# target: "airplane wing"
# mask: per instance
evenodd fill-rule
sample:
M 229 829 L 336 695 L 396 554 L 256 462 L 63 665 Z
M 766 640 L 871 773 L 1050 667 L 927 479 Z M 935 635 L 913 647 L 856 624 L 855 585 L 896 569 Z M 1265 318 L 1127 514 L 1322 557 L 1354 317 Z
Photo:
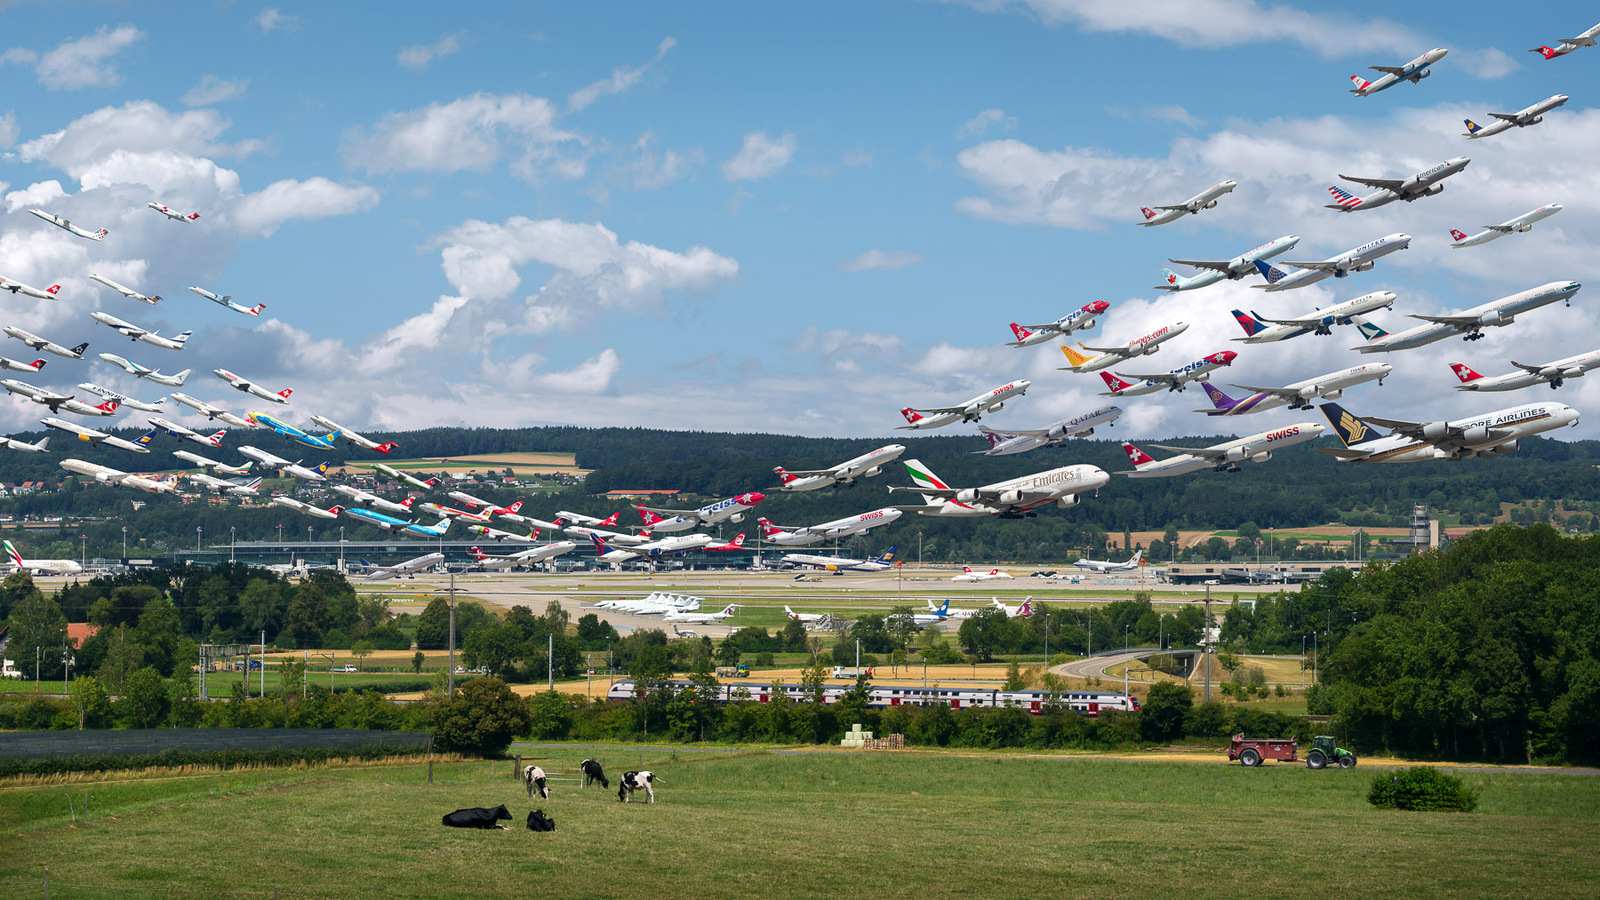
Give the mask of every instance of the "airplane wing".
M 911 408 L 916 412 L 926 414 L 948 414 L 965 413 L 968 407 L 964 406 L 962 407 L 928 408 Z
M 1313 269 L 1323 271 L 1331 271 L 1340 268 L 1340 264 L 1332 261 L 1308 261 L 1304 262 L 1287 262 L 1283 264 L 1305 269 Z
M 1480 316 L 1429 316 L 1417 314 L 1408 314 L 1413 318 L 1437 324 L 1446 324 L 1460 327 L 1469 326 L 1480 321 Z
M 1151 209 L 1160 210 L 1180 210 L 1187 211 L 1189 207 L 1185 204 L 1178 205 L 1155 206 Z
M 812 470 L 790 470 L 786 469 L 785 472 L 790 475 L 800 476 L 821 475 L 832 475 L 835 471 L 834 469 Z
M 1397 191 L 1404 181 L 1396 179 L 1372 179 L 1349 176 L 1340 174 L 1338 178 L 1376 188 Z
M 1376 66 L 1370 66 L 1369 68 L 1386 74 L 1401 75 L 1406 72 L 1406 67 Z
M 979 426 L 980 432 L 987 434 L 993 434 L 1005 436 L 1024 436 L 1040 438 L 1049 437 L 1050 431 L 1046 429 L 1011 429 L 999 430 L 991 429 L 985 426 Z
M 1172 373 L 1150 374 L 1132 374 L 1117 372 L 1112 373 L 1125 380 L 1148 381 L 1155 381 L 1174 386 L 1179 385 L 1182 376 Z
M 1226 273 L 1231 272 L 1229 261 L 1199 260 L 1182 260 L 1169 258 L 1169 262 L 1199 268 L 1215 270 Z
M 663 516 L 680 517 L 686 518 L 698 516 L 699 510 L 683 510 L 652 508 L 640 506 L 638 508 Z
M 919 504 L 917 505 L 905 505 L 891 506 L 890 508 L 907 512 L 926 513 L 935 513 L 945 508 L 941 505 L 933 505 Z
M 1576 37 L 1574 38 L 1567 38 L 1561 39 L 1561 43 L 1571 44 L 1577 47 L 1592 47 L 1596 46 L 1596 37 Z
M 1317 315 L 1301 318 L 1279 319 L 1268 318 L 1252 311 L 1252 315 L 1260 321 L 1272 324 L 1286 325 L 1308 327 L 1320 324 L 1325 315 Z
M 1546 367 L 1519 363 L 1512 360 L 1510 364 L 1531 374 L 1538 374 Z
M 1488 230 L 1504 234 L 1509 234 L 1514 230 L 1511 226 L 1500 224 L 1502 225 L 1485 225 L 1480 227 Z
M 1108 354 L 1116 354 L 1125 356 L 1128 354 L 1129 348 L 1125 346 L 1117 347 L 1098 347 L 1088 346 L 1079 344 L 1082 349 L 1097 353 Z
M 1504 114 L 1491 112 L 1489 115 L 1496 118 L 1507 121 L 1516 122 L 1519 118 L 1519 114 Z
M 1020 326 L 1028 330 L 1037 332 L 1049 330 L 1052 331 L 1059 331 L 1062 327 L 1060 323 L 1056 322 L 1050 322 L 1042 324 L 1028 324 Z
M 1239 384 L 1232 384 L 1236 387 L 1253 392 L 1266 394 L 1288 400 L 1293 400 L 1299 397 L 1299 391 L 1282 388 L 1272 388 L 1251 386 Z
M 1227 452 L 1210 448 L 1189 448 L 1161 445 L 1152 445 L 1159 449 L 1203 458 L 1209 461 L 1219 461 L 1226 458 Z

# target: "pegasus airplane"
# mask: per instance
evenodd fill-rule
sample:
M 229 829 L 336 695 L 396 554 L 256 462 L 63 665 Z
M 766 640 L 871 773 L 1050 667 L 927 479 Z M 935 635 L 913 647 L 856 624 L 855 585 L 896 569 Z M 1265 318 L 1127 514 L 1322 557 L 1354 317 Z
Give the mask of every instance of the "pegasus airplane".
M 34 208 L 27 210 L 32 214 L 77 236 L 99 242 L 110 232 L 103 228 L 93 232 L 72 224 L 68 219 L 54 215 L 41 209 Z
M 1280 387 L 1235 386 L 1255 393 L 1237 400 L 1210 383 L 1204 387 L 1215 408 L 1207 410 L 1194 410 L 1210 416 L 1234 416 L 1250 414 L 1287 405 L 1291 409 L 1311 409 L 1311 399 L 1337 399 L 1350 387 L 1372 381 L 1382 382 L 1392 371 L 1392 367 L 1385 364 L 1364 364 L 1317 376 Z
M 232 301 L 231 295 L 219 295 L 211 291 L 195 286 L 189 286 L 188 290 L 207 299 L 240 313 L 257 317 L 265 307 L 265 303 L 259 303 L 253 307 L 247 307 L 236 303 Z
M 1547 60 L 1558 58 L 1581 48 L 1596 46 L 1596 37 L 1600 35 L 1600 23 L 1574 37 L 1561 39 L 1556 47 L 1542 46 L 1528 51 L 1539 53 Z
M 1445 421 L 1419 422 L 1353 415 L 1335 403 L 1324 403 L 1320 408 L 1341 442 L 1342 447 L 1317 449 L 1346 462 L 1388 463 L 1494 457 L 1517 451 L 1519 438 L 1579 424 L 1579 412 L 1563 404 L 1542 402 L 1495 411 L 1467 419 Z M 1370 426 L 1390 428 L 1390 435 L 1377 435 Z
M 780 490 L 790 492 L 802 492 L 840 484 L 854 485 L 857 478 L 877 476 L 881 471 L 882 466 L 899 458 L 905 451 L 905 445 L 891 444 L 826 469 L 789 471 L 780 466 L 773 469 L 782 483 Z
M 1344 212 L 1377 208 L 1398 200 L 1412 202 L 1418 198 L 1440 194 L 1444 189 L 1443 180 L 1463 170 L 1472 161 L 1466 157 L 1455 157 L 1404 179 L 1380 179 L 1362 178 L 1340 174 L 1339 178 L 1377 189 L 1374 193 L 1361 198 L 1334 185 L 1327 188 L 1335 201 L 1324 207 Z
M 1349 91 L 1360 97 L 1366 97 L 1405 81 L 1417 84 L 1432 74 L 1429 66 L 1438 61 L 1448 54 L 1448 50 L 1444 48 L 1434 48 L 1400 67 L 1376 66 L 1368 67 L 1383 74 L 1377 80 L 1369 81 L 1358 75 L 1349 76 L 1355 87 Z
M 1355 349 L 1362 353 L 1385 352 L 1415 348 L 1463 333 L 1466 342 L 1482 339 L 1484 327 L 1503 327 L 1513 323 L 1517 315 L 1560 301 L 1570 307 L 1570 299 L 1581 287 L 1581 283 L 1573 282 L 1553 282 L 1452 314 L 1438 316 L 1410 315 L 1427 323 L 1398 333 L 1386 334 Z
M 1211 187 L 1180 204 L 1167 206 L 1145 207 L 1141 209 L 1145 221 L 1142 223 L 1146 228 L 1169 223 L 1178 219 L 1187 214 L 1196 214 L 1204 209 L 1214 208 L 1217 204 L 1218 198 L 1236 188 L 1237 183 L 1233 181 L 1224 181 Z
M 1238 462 L 1246 460 L 1263 463 L 1271 459 L 1275 451 L 1314 440 L 1323 433 L 1323 425 L 1308 422 L 1296 424 L 1203 448 L 1189 448 L 1155 445 L 1159 449 L 1170 451 L 1179 455 L 1164 460 L 1156 461 L 1131 443 L 1123 443 L 1123 448 L 1135 468 L 1117 473 L 1137 478 L 1175 476 L 1209 468 L 1216 471 L 1239 472 Z
M 890 506 L 865 513 L 812 526 L 793 528 L 775 525 L 764 517 L 758 519 L 764 541 L 781 546 L 800 546 L 866 532 L 873 528 L 889 524 L 901 517 L 902 511 Z
M 957 421 L 968 422 L 979 420 L 984 413 L 995 412 L 1003 409 L 1004 401 L 1012 397 L 1024 395 L 1031 385 L 1031 381 L 1020 379 L 1006 384 L 972 398 L 961 405 L 941 408 L 905 408 L 900 411 L 908 423 L 904 426 L 897 426 L 897 430 L 915 430 L 941 427 Z
M 674 532 L 700 526 L 716 524 L 723 521 L 741 522 L 745 510 L 755 507 L 765 499 L 765 495 L 758 492 L 749 492 L 693 510 L 657 509 L 635 504 L 634 507 L 647 527 L 653 531 Z
M 1514 113 L 1489 113 L 1496 121 L 1487 126 L 1481 126 L 1470 120 L 1464 120 L 1468 130 L 1462 134 L 1470 139 L 1477 139 L 1492 136 L 1503 132 L 1513 127 L 1522 128 L 1541 123 L 1545 114 L 1565 104 L 1569 100 L 1569 96 L 1557 94 Z
M 1228 260 L 1190 260 L 1168 259 L 1171 263 L 1203 269 L 1202 273 L 1185 277 L 1166 269 L 1162 270 L 1165 283 L 1154 287 L 1159 290 L 1174 291 L 1190 290 L 1211 285 L 1224 279 L 1237 280 L 1256 271 L 1255 265 L 1257 261 L 1271 258 L 1289 250 L 1298 244 L 1300 237 L 1292 234 L 1277 238 L 1252 250 Z
M 246 418 L 256 425 L 263 426 L 304 446 L 322 450 L 333 450 L 337 448 L 337 441 L 340 436 L 336 431 L 321 437 L 310 435 L 266 413 L 253 411 L 246 414 Z
M 1600 366 L 1600 349 L 1539 365 L 1531 365 L 1510 361 L 1519 371 L 1498 377 L 1486 378 L 1462 363 L 1452 363 L 1451 367 L 1461 383 L 1455 388 L 1459 391 L 1481 391 L 1492 392 L 1516 390 L 1539 384 L 1548 384 L 1552 390 L 1560 388 L 1567 379 L 1581 377 L 1589 371 Z
M 891 487 L 890 491 L 914 491 L 921 494 L 924 504 L 895 507 L 905 511 L 914 511 L 921 515 L 970 517 L 985 516 L 1020 517 L 1052 503 L 1064 509 L 1076 506 L 1083 492 L 1096 491 L 1110 481 L 1108 474 L 1092 464 L 1067 466 L 973 488 L 955 489 L 944 482 L 918 459 L 904 462 L 908 474 L 915 483 L 914 487 Z
M 1252 286 L 1271 292 L 1289 290 L 1308 286 L 1330 277 L 1344 278 L 1352 272 L 1367 271 L 1375 267 L 1377 259 L 1394 252 L 1408 248 L 1413 237 L 1403 233 L 1393 233 L 1322 261 L 1289 262 L 1285 264 L 1299 270 L 1290 273 L 1261 261 L 1255 263 L 1257 270 L 1265 277 L 1267 284 Z
M 1098 354 L 1091 356 L 1080 353 L 1067 346 L 1062 346 L 1062 351 L 1071 365 L 1057 369 L 1083 373 L 1101 370 L 1139 356 L 1152 354 L 1159 351 L 1159 345 L 1185 332 L 1190 325 L 1180 321 L 1168 325 L 1164 325 L 1146 334 L 1117 347 L 1090 347 L 1080 343 L 1079 347 L 1083 350 Z
M 1294 318 L 1276 319 L 1264 317 L 1257 313 L 1247 314 L 1237 309 L 1230 311 L 1246 333 L 1246 337 L 1231 340 L 1248 343 L 1270 343 L 1306 334 L 1330 335 L 1335 325 L 1362 324 L 1360 313 L 1392 307 L 1397 295 L 1389 291 L 1375 292 Z
M 1086 330 L 1096 328 L 1096 318 L 1109 309 L 1110 304 L 1105 301 L 1093 301 L 1053 322 L 1034 325 L 1021 325 L 1015 322 L 1009 323 L 1016 340 L 1007 344 L 1013 347 L 1024 347 L 1039 344 L 1060 336 L 1066 336 L 1077 330 Z
M 1059 446 L 1069 438 L 1092 435 L 1096 427 L 1102 425 L 1110 426 L 1122 415 L 1123 409 L 1113 405 L 1058 421 L 1041 429 L 1015 429 L 998 431 L 980 425 L 979 430 L 989 442 L 989 450 L 973 452 L 989 456 L 1011 455 L 1047 446 Z
M 1163 390 L 1182 392 L 1190 381 L 1209 381 L 1210 373 L 1223 366 L 1230 366 L 1238 354 L 1232 351 L 1219 351 L 1164 374 L 1127 374 L 1101 371 L 1100 375 L 1110 390 L 1100 393 L 1104 396 L 1134 396 L 1153 393 Z
M 1453 242 L 1450 246 L 1455 249 L 1481 245 L 1515 232 L 1524 233 L 1531 231 L 1533 224 L 1562 211 L 1564 207 L 1560 204 L 1553 203 L 1537 208 L 1498 225 L 1488 225 L 1482 226 L 1485 230 L 1471 236 L 1454 228 L 1450 232 Z
M 90 279 L 110 288 L 125 297 L 152 305 L 163 300 L 159 295 L 148 296 L 99 274 L 90 274 Z
M 104 361 L 112 364 L 137 377 L 149 380 L 155 383 L 171 387 L 181 387 L 192 370 L 186 369 L 174 375 L 164 375 L 157 369 L 153 369 L 134 362 L 124 357 L 109 353 L 100 353 L 99 358 Z M 82 347 L 88 347 L 85 343 Z

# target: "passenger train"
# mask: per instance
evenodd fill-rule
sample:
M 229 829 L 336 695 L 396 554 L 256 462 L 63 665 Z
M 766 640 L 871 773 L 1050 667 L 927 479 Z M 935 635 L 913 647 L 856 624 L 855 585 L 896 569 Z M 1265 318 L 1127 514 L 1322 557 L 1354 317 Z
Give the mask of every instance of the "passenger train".
M 1051 696 L 1047 691 L 1011 691 L 971 688 L 926 688 L 911 686 L 876 686 L 868 688 L 869 706 L 877 707 L 945 705 L 953 709 L 1011 707 L 1037 714 L 1042 713 Z M 1084 715 L 1095 716 L 1103 710 L 1136 711 L 1142 706 L 1136 696 L 1115 692 L 1072 691 L 1057 693 L 1058 702 L 1067 708 Z M 775 689 L 771 683 L 726 682 L 721 684 L 715 702 L 739 701 L 741 690 L 751 701 L 769 703 Z M 626 700 L 636 698 L 635 680 L 621 680 L 612 684 L 606 696 L 610 700 Z M 843 685 L 828 685 L 823 688 L 823 703 L 835 703 L 854 687 Z M 797 684 L 784 684 L 783 693 L 792 702 L 803 702 L 808 698 L 804 687 Z M 687 681 L 673 681 L 674 690 L 681 690 L 692 685 Z

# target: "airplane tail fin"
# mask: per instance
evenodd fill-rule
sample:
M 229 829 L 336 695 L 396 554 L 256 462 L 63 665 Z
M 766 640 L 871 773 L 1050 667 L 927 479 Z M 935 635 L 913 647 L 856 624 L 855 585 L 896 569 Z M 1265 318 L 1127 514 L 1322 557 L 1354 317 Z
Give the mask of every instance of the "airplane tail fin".
M 1259 259 L 1254 261 L 1254 265 L 1257 270 L 1266 280 L 1269 285 L 1276 284 L 1286 278 L 1288 273 L 1269 264 Z
M 640 505 L 634 506 L 645 526 L 654 526 L 666 520 L 661 516 Z
M 404 507 L 409 510 L 414 503 L 416 502 L 417 498 L 413 496 L 409 496 L 404 500 L 397 504 Z
M 1032 604 L 1032 597 L 1027 597 L 1019 607 L 1015 615 L 1021 617 L 1028 617 L 1033 615 Z
M 1464 122 L 1468 136 L 1474 136 L 1479 132 L 1483 130 L 1483 126 L 1481 126 L 1469 119 L 1465 119 Z
M 109 234 L 107 229 L 102 228 L 98 230 L 95 234 L 95 239 L 102 239 Z
M 1110 372 L 1103 371 L 1099 373 L 1101 378 L 1106 384 L 1111 394 L 1116 395 L 1134 386 L 1133 384 L 1123 380 Z
M 260 311 L 267 307 L 265 303 L 259 303 L 248 311 L 253 315 L 259 315 Z
M 86 341 L 72 348 L 70 352 L 74 355 L 80 357 L 89 345 Z
M 1366 341 L 1372 341 L 1387 336 L 1389 332 L 1369 320 L 1359 316 L 1353 316 L 1352 320 L 1356 325 L 1358 331 Z
M 1236 309 L 1231 311 L 1234 317 L 1244 331 L 1247 337 L 1256 335 L 1268 327 L 1265 323 L 1260 320 L 1253 312 L 1248 314 L 1241 310 Z
M 1327 204 L 1328 208 L 1347 210 L 1354 210 L 1362 204 L 1362 198 L 1335 186 L 1331 186 L 1327 189 L 1334 200 L 1334 204 Z
M 597 555 L 602 556 L 611 552 L 611 548 L 607 545 L 602 537 L 598 533 L 590 532 L 590 536 Z
M 1167 268 L 1163 268 L 1162 272 L 1164 284 L 1157 286 L 1157 289 L 1172 291 L 1176 291 L 1181 289 L 1180 282 L 1184 280 L 1180 275 Z
M 47 435 L 39 440 L 36 445 L 40 450 L 44 450 L 50 440 L 50 436 Z
M 1156 217 L 1157 213 L 1148 207 L 1141 207 L 1141 212 L 1145 220 L 1149 220 Z
M 157 433 L 157 429 L 152 429 L 132 442 L 132 443 L 140 447 L 147 448 L 153 441 Z
M 1001 444 L 1005 439 L 1001 434 L 991 431 L 982 431 L 981 433 L 986 438 L 991 450 Z
M 735 604 L 729 604 L 717 615 L 724 616 L 734 616 L 737 605 Z
M 27 568 L 20 554 L 8 539 L 3 545 L 6 552 L 12 563 L 20 570 Z
M 783 466 L 773 467 L 773 472 L 777 474 L 782 484 L 787 485 L 797 480 L 797 476 L 788 473 Z
M 1136 470 L 1154 462 L 1154 460 L 1141 450 L 1130 443 L 1124 442 L 1122 448 L 1129 458 Z
M 1354 93 L 1361 93 L 1371 86 L 1372 82 L 1365 79 L 1358 75 L 1352 75 L 1350 78 L 1355 87 L 1351 92 Z
M 200 219 L 200 214 L 196 212 L 184 216 L 184 220 L 185 219 L 191 222 Z
M 111 400 L 94 407 L 97 409 L 103 411 L 111 415 L 120 405 L 119 401 Z
M 373 449 L 377 452 L 388 454 L 397 447 L 397 444 L 393 442 L 384 442 Z
M 1454 372 L 1462 384 L 1469 384 L 1484 377 L 1479 373 L 1462 363 L 1451 363 L 1451 368 Z
M 613 513 L 605 519 L 596 524 L 600 526 L 612 526 L 616 524 L 620 513 Z
M 730 544 L 731 547 L 735 549 L 742 548 L 745 538 L 745 533 L 741 532 Z
M 781 529 L 774 525 L 766 517 L 758 517 L 758 524 L 764 537 L 771 537 L 782 533 Z
M 32 369 L 36 372 L 43 368 L 47 362 L 44 358 L 38 358 L 32 362 Z
M 335 517 L 341 515 L 344 510 L 344 506 L 335 505 L 326 511 Z M 258 483 L 262 479 L 257 479 Z
M 469 551 L 475 560 L 482 561 L 486 559 L 487 557 L 479 547 L 473 546 Z
M 192 334 L 192 330 L 187 330 L 172 338 L 173 342 L 181 345 L 185 344 Z
M 915 425 L 925 417 L 922 416 L 913 409 L 908 407 L 901 410 L 902 414 L 910 425 Z
M 506 508 L 509 513 L 516 514 L 522 506 L 524 501 L 518 500 L 510 506 Z
M 1539 53 L 1546 59 L 1552 59 L 1561 54 L 1556 49 L 1548 46 L 1541 46 L 1528 51 Z
M 1075 350 L 1069 346 L 1063 345 L 1061 349 L 1072 367 L 1078 367 L 1096 358 L 1090 355 L 1086 355 Z
M 224 429 L 216 432 L 209 436 L 210 441 L 214 444 L 219 443 L 226 434 L 226 430 Z
M 284 389 L 276 394 L 277 397 L 281 398 L 286 402 L 292 393 L 292 389 Z
M 1322 403 L 1319 408 L 1345 448 L 1376 438 L 1373 428 L 1334 402 Z
M 1022 342 L 1026 340 L 1035 333 L 1014 322 L 1009 324 L 1018 343 Z
M 1232 409 L 1237 405 L 1238 401 L 1231 397 L 1225 392 L 1207 380 L 1201 383 L 1202 388 L 1218 411 L 1227 411 Z
M 948 616 L 950 599 L 947 596 L 943 601 L 939 608 L 935 611 L 942 616 Z
M 313 471 L 320 475 L 326 475 L 329 468 L 329 463 L 325 462 L 320 464 L 311 471 Z
M 51 295 L 52 299 L 56 299 L 57 294 L 61 288 L 61 284 L 54 284 L 45 290 L 45 293 Z
M 904 464 L 909 476 L 919 487 L 943 490 L 948 489 L 947 485 L 918 459 L 906 460 Z
M 1467 239 L 1469 235 L 1457 229 L 1450 229 L 1449 233 L 1454 241 L 1459 242 Z
M 897 549 L 895 546 L 891 546 L 888 551 L 877 558 L 876 562 L 884 564 L 892 563 L 896 555 Z
M 966 574 L 972 574 L 972 569 L 968 566 L 963 566 L 963 572 Z

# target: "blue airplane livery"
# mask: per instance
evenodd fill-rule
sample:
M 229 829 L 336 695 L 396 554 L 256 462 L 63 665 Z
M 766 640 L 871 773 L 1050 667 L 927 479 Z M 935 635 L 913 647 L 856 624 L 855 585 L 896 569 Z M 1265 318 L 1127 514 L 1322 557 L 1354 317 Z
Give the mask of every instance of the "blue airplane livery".
M 291 439 L 300 444 L 317 449 L 328 450 L 336 449 L 336 443 L 340 435 L 340 431 L 333 431 L 322 437 L 313 436 L 278 419 L 270 414 L 252 411 L 246 415 L 249 420 Z

